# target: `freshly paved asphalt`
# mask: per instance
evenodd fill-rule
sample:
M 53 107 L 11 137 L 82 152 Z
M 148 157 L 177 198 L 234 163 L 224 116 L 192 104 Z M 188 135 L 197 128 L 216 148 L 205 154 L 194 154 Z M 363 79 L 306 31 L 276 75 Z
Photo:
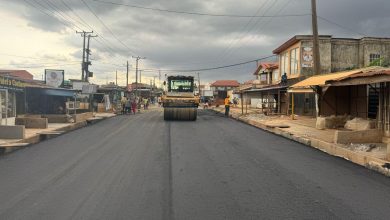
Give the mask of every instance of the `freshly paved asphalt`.
M 200 219 L 390 219 L 390 179 L 381 175 L 338 158 L 332 157 L 319 151 L 221 116 L 210 111 L 201 112 L 197 122 L 163 122 L 161 110 L 132 116 L 119 116 L 61 136 L 4 156 L 0 156 L 0 219 L 164 219 L 175 220 Z

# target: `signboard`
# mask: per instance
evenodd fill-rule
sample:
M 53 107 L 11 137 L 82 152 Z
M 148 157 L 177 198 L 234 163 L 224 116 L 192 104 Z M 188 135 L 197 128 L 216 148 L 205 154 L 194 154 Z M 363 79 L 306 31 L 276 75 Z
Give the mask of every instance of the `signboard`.
M 92 94 L 97 93 L 97 87 L 99 86 L 95 85 L 82 85 L 82 94 Z
M 64 83 L 64 70 L 59 70 L 45 69 L 45 84 L 56 88 L 62 87 Z
M 303 47 L 302 50 L 302 67 L 313 67 L 313 48 L 311 47 Z
M 24 82 L 13 78 L 4 77 L 0 76 L 0 88 L 6 89 L 19 91 L 23 91 L 23 90 L 27 85 L 28 84 Z

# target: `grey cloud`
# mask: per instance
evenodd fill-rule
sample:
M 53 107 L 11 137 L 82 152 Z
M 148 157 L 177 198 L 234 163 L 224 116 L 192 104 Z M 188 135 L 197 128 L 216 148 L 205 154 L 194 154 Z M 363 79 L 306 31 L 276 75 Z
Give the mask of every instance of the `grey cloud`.
M 99 61 L 118 63 L 124 63 L 132 54 L 149 57 L 144 62 L 146 67 L 166 69 L 192 69 L 224 65 L 262 57 L 271 54 L 272 50 L 296 34 L 311 34 L 311 16 L 280 18 L 231 18 L 198 16 L 151 11 L 101 3 L 90 0 L 85 0 L 117 37 L 137 54 L 133 54 L 112 36 L 89 11 L 81 1 L 72 0 L 66 1 L 73 10 L 82 15 L 84 20 L 90 25 L 102 36 L 110 42 L 101 44 L 94 40 L 91 45 L 95 58 Z M 165 9 L 220 14 L 237 14 L 252 15 L 259 9 L 262 4 L 266 3 L 258 15 L 291 14 L 305 14 L 310 13 L 310 0 L 214 0 L 210 1 L 190 0 L 104 0 L 120 3 Z M 373 36 L 389 36 L 390 4 L 387 0 L 318 0 L 318 14 L 357 32 Z M 203 80 L 208 81 L 220 78 L 246 80 L 251 78 L 255 63 L 232 68 L 201 73 Z M 53 18 L 49 19 L 46 15 L 39 16 L 40 11 L 30 7 L 26 11 L 31 26 L 48 31 L 64 31 L 63 27 Z M 330 34 L 336 37 L 359 37 L 359 35 L 319 19 L 319 26 L 320 34 Z M 69 32 L 64 38 L 66 45 L 73 48 L 81 48 L 82 39 L 73 33 Z M 113 68 L 95 61 L 96 77 L 103 77 L 105 71 L 109 71 Z M 60 0 L 49 0 L 55 4 L 62 7 L 65 14 L 77 19 L 71 12 L 67 11 Z M 81 59 L 81 53 L 79 49 L 75 49 L 71 55 L 76 59 Z M 98 41 L 105 41 L 99 37 Z

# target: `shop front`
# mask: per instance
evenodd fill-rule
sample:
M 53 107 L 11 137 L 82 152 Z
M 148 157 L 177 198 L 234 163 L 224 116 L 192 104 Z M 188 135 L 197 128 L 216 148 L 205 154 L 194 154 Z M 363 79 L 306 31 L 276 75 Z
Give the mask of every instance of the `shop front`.
M 26 113 L 31 114 L 66 114 L 66 102 L 73 101 L 77 91 L 66 89 L 53 88 L 31 87 L 27 87 L 26 90 Z
M 25 88 L 27 85 L 27 83 L 21 80 L 11 77 L 6 77 L 0 76 L 0 125 L 13 125 L 15 117 L 19 114 L 25 114 Z

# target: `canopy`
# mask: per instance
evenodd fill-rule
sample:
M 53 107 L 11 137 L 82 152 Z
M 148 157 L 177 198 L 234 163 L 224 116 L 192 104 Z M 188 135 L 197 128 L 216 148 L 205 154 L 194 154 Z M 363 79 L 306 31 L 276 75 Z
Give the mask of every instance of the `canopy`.
M 381 69 L 381 67 L 367 67 L 369 68 L 355 69 L 357 70 L 346 71 L 334 73 L 319 75 L 310 77 L 295 84 L 291 86 L 288 92 L 293 93 L 305 93 L 309 92 L 310 93 L 314 91 L 310 88 L 312 88 L 316 86 L 326 87 L 331 85 L 326 82 L 334 80 L 343 79 L 352 75 L 371 71 L 375 71 Z

